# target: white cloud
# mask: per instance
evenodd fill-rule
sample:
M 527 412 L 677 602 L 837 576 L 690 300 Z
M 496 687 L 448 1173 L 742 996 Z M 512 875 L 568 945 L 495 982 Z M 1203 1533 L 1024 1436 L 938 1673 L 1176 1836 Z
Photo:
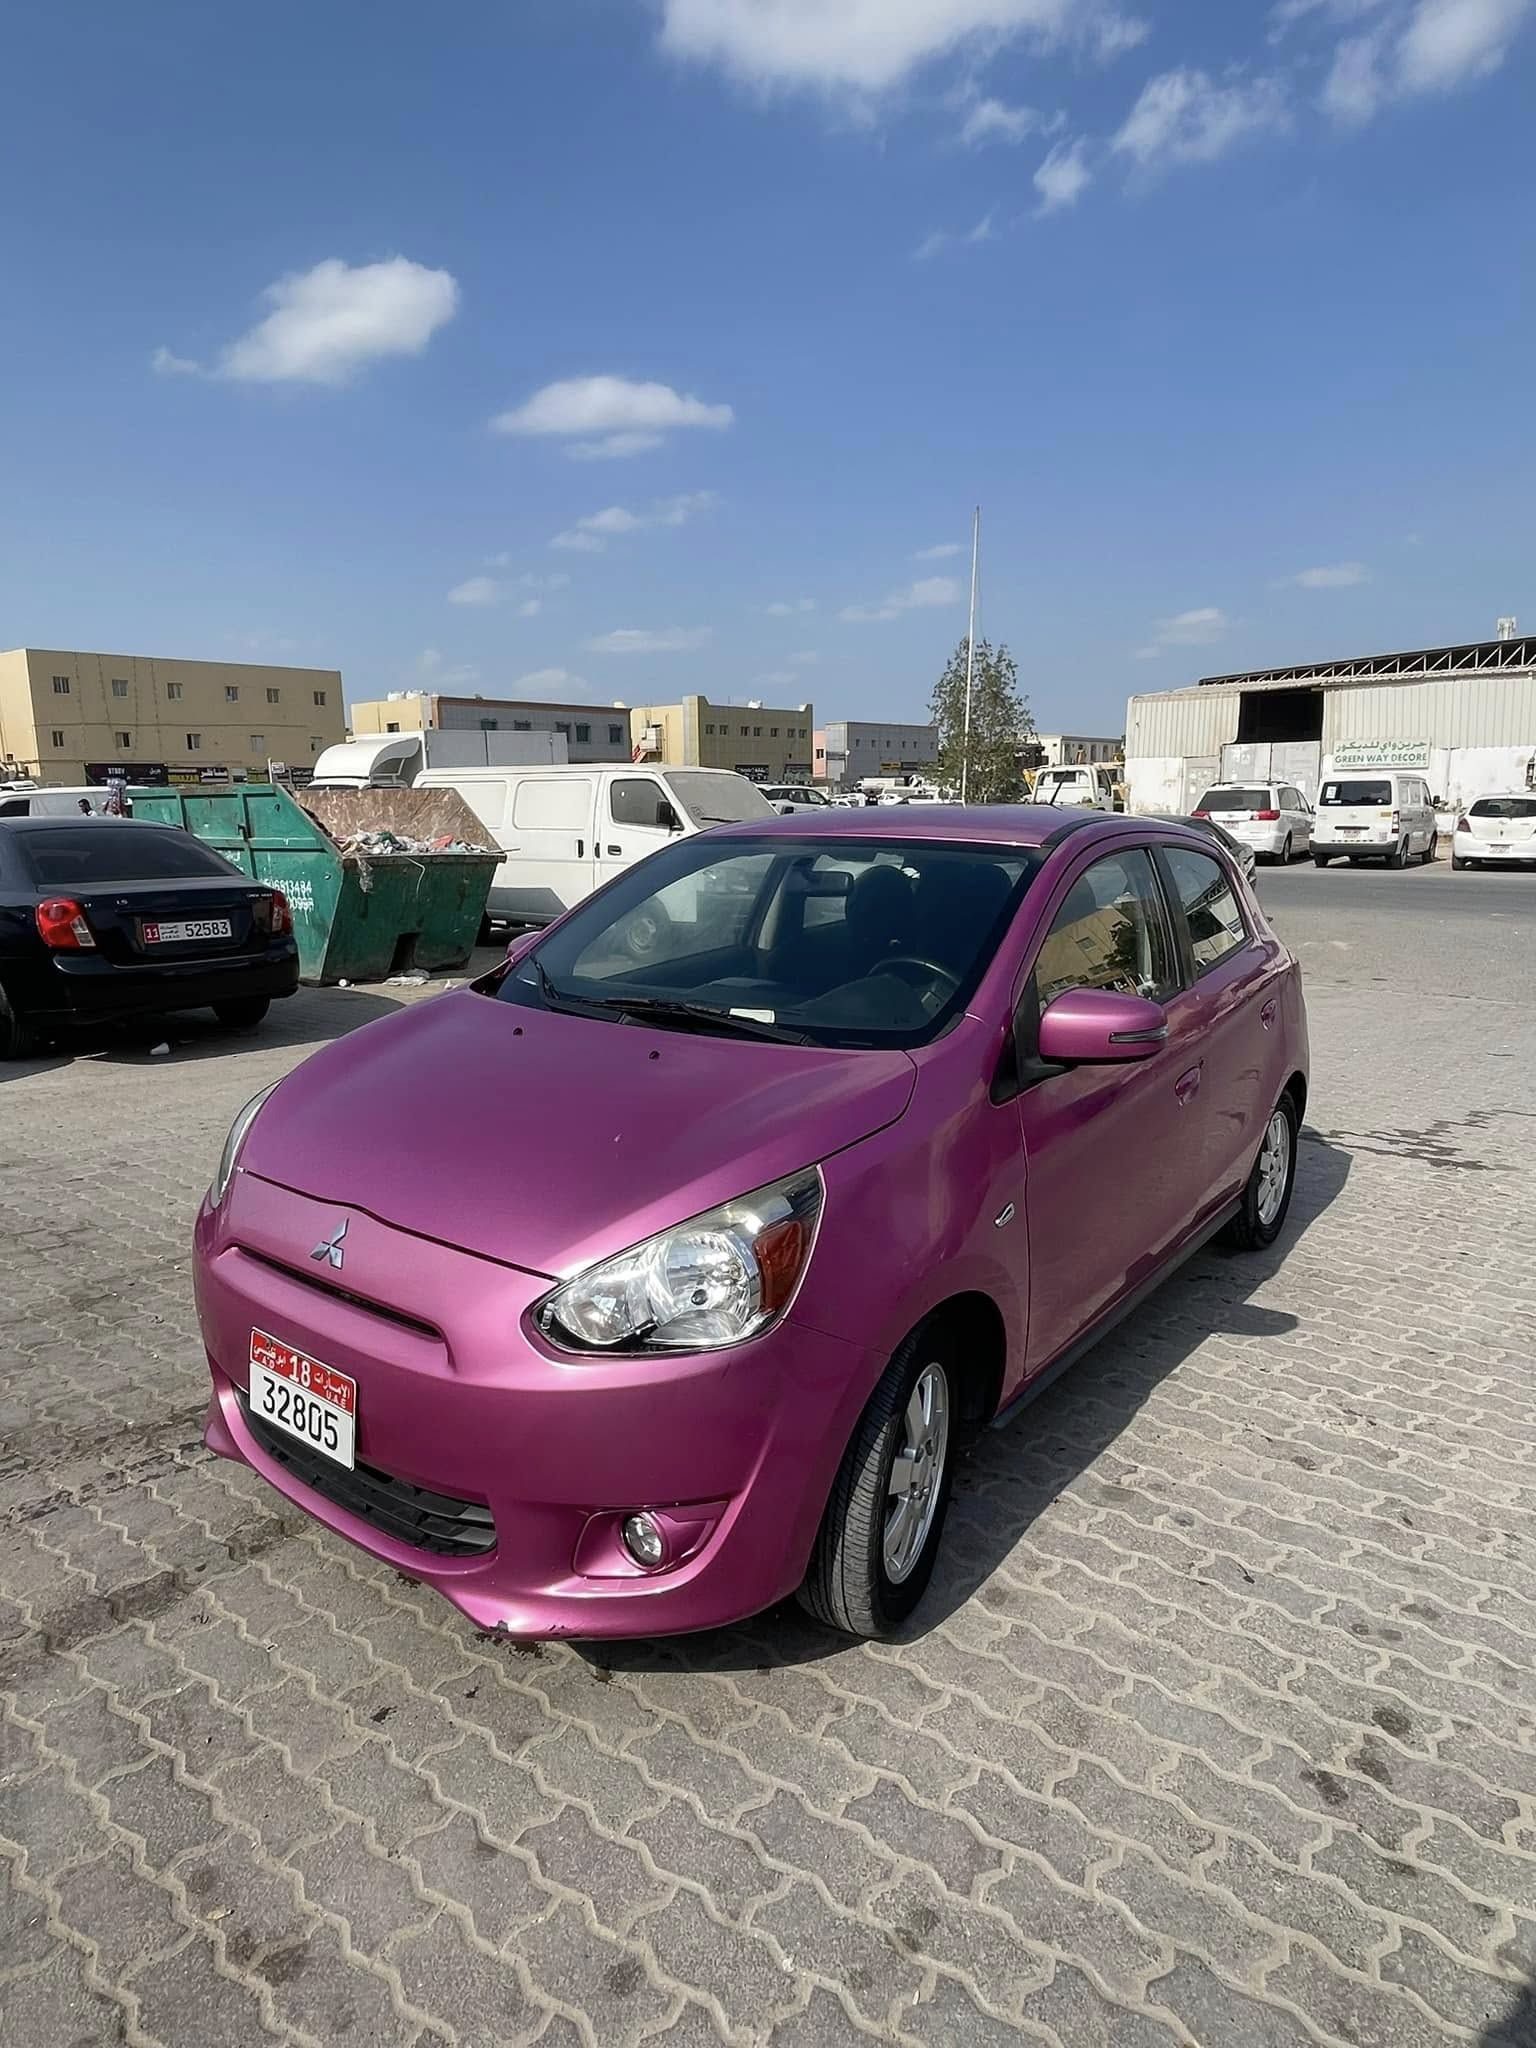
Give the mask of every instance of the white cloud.
M 712 404 L 658 382 L 638 382 L 610 374 L 555 382 L 543 387 L 518 407 L 495 416 L 490 423 L 493 431 L 512 435 L 569 439 L 568 453 L 579 460 L 623 459 L 660 446 L 666 432 L 679 429 L 726 429 L 735 421 L 730 404 Z
M 753 86 L 876 94 L 895 88 L 924 64 L 966 47 L 984 50 L 1025 33 L 1042 45 L 1085 40 L 1098 56 L 1113 55 L 1143 33 L 1108 0 L 663 0 L 663 47 L 682 57 L 716 64 Z
M 930 562 L 950 559 L 960 555 L 963 551 L 963 545 L 957 542 L 947 542 L 913 552 L 912 560 L 923 562 Z
M 1331 117 L 1344 124 L 1362 124 L 1374 115 L 1387 91 L 1387 82 L 1381 70 L 1383 39 L 1378 33 L 1341 39 L 1321 96 L 1321 105 Z
M 815 599 L 803 597 L 793 601 L 775 601 L 764 607 L 767 616 L 782 617 L 813 612 L 816 608 Z
M 913 582 L 905 588 L 889 594 L 877 604 L 846 606 L 839 614 L 840 620 L 850 623 L 887 622 L 913 610 L 948 605 L 960 601 L 961 585 L 952 577 L 930 577 Z
M 151 359 L 151 367 L 157 374 L 171 376 L 193 376 L 202 374 L 202 367 L 196 360 L 177 355 L 162 345 L 156 349 Z
M 1369 579 L 1369 572 L 1365 565 L 1357 562 L 1347 562 L 1339 564 L 1320 566 L 1305 569 L 1286 580 L 1298 588 L 1313 590 L 1350 588 L 1365 584 Z
M 1086 138 L 1079 138 L 1071 142 L 1055 145 L 1033 175 L 1033 183 L 1040 197 L 1037 213 L 1043 216 L 1071 207 L 1091 182 L 1093 174 L 1087 163 L 1088 144 Z
M 439 650 L 428 646 L 417 656 L 416 671 L 421 685 L 434 692 L 450 692 L 457 688 L 464 688 L 480 680 L 480 670 L 476 664 L 445 665 L 445 658 Z
M 308 382 L 334 387 L 343 385 L 365 364 L 385 357 L 420 355 L 436 331 L 455 315 L 459 288 L 451 274 L 398 257 L 355 267 L 333 257 L 305 272 L 287 274 L 262 294 L 272 309 L 263 320 L 221 352 L 214 374 L 228 380 L 256 382 Z M 153 359 L 155 368 L 166 374 L 187 374 L 197 366 L 163 348 Z
M 590 639 L 584 643 L 589 652 L 614 655 L 683 653 L 696 652 L 708 645 L 712 637 L 711 629 L 706 627 L 687 628 L 673 627 L 659 630 L 619 629 Z
M 518 607 L 518 616 L 525 618 L 531 618 L 539 615 L 543 607 L 543 602 L 541 598 L 534 597 L 523 600 Z
M 482 575 L 465 580 L 449 591 L 447 602 L 463 606 L 490 606 L 499 603 L 504 594 L 503 586 L 493 577 Z
M 530 672 L 516 678 L 510 686 L 511 690 L 521 695 L 534 698 L 544 694 L 558 693 L 561 697 L 575 699 L 584 698 L 592 694 L 591 685 L 582 677 L 559 667 L 549 667 Z
M 627 431 L 608 435 L 596 440 L 577 441 L 568 446 L 566 452 L 572 460 L 586 461 L 628 459 L 663 445 L 664 436 L 651 432 Z
M 1044 125 L 1043 116 L 1028 106 L 1011 106 L 995 98 L 987 97 L 976 100 L 971 104 L 961 129 L 959 139 L 965 146 L 976 147 L 992 142 L 1018 143 Z
M 574 528 L 556 535 L 551 542 L 552 547 L 591 553 L 604 551 L 610 538 L 623 536 L 650 528 L 679 528 L 718 503 L 717 494 L 711 491 L 698 491 L 657 499 L 642 513 L 615 505 L 579 519 Z
M 1230 621 L 1220 609 L 1213 607 L 1200 607 L 1158 621 L 1151 642 L 1136 651 L 1138 660 L 1156 658 L 1169 649 L 1210 645 L 1219 639 L 1229 630 Z
M 958 234 L 943 230 L 932 231 L 913 251 L 913 261 L 926 262 L 950 246 L 974 246 L 995 239 L 994 226 L 996 208 L 984 215 L 971 229 Z
M 1286 127 L 1289 118 L 1283 84 L 1272 77 L 1219 83 L 1202 70 L 1181 68 L 1150 79 L 1111 145 L 1116 153 L 1129 156 L 1143 170 L 1154 171 L 1169 165 L 1213 162 L 1250 137 Z
M 1444 90 L 1494 71 L 1502 63 L 1509 44 L 1529 14 L 1531 0 L 1419 0 L 1398 47 L 1398 72 L 1406 92 Z
M 1107 63 L 1119 56 L 1141 46 L 1151 34 L 1151 24 L 1138 18 L 1124 16 L 1111 12 L 1100 17 L 1092 33 L 1093 52 L 1101 62 Z

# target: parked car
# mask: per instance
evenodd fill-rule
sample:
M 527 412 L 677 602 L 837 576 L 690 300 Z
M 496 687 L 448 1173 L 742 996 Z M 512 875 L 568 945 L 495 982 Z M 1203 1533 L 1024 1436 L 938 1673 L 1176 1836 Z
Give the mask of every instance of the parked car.
M 489 892 L 487 916 L 521 925 L 547 925 L 626 868 L 668 844 L 674 836 L 690 836 L 717 824 L 770 818 L 777 813 L 760 788 L 732 771 L 697 768 L 580 765 L 536 767 L 481 767 L 427 770 L 418 776 L 416 788 L 452 787 L 462 795 L 504 855 Z M 636 923 L 637 954 L 646 950 Z
M 73 819 L 44 817 L 0 820 L 0 1057 L 23 1057 L 74 1026 L 209 1006 L 231 1028 L 250 1029 L 260 1023 L 272 999 L 293 994 L 298 984 L 298 956 L 288 902 L 280 891 L 254 882 L 190 834 L 145 822 L 77 815 Z
M 1271 1245 L 1287 1216 L 1308 1082 L 1307 1028 L 1298 969 L 1233 863 L 1207 838 L 1170 824 L 1018 807 L 772 818 L 676 841 L 540 934 L 524 935 L 490 977 L 325 1047 L 240 1112 L 196 1224 L 195 1283 L 213 1390 L 205 1438 L 340 1534 L 444 1594 L 477 1625 L 518 1635 L 643 1636 L 727 1624 L 795 1592 L 827 1624 L 872 1637 L 900 1625 L 928 1583 L 962 1440 L 1034 1395 L 1218 1231 L 1240 1248 Z M 704 867 L 738 879 L 734 922 L 696 933 L 670 906 L 694 895 Z M 643 967 L 623 961 L 622 926 L 654 900 L 670 939 Z M 377 1103 L 411 1100 L 410 1156 Z
M 1536 796 L 1529 791 L 1481 796 L 1458 817 L 1453 836 L 1452 867 L 1460 872 L 1472 865 L 1517 864 L 1528 867 L 1536 866 Z
M 1364 858 L 1382 859 L 1388 867 L 1402 869 L 1415 856 L 1427 864 L 1435 860 L 1438 844 L 1437 817 L 1426 779 L 1420 774 L 1384 770 L 1325 775 L 1320 791 L 1312 841 L 1313 859 L 1320 868 L 1341 854 L 1355 864 Z
M 1159 822 L 1182 825 L 1216 842 L 1238 866 L 1246 879 L 1251 883 L 1255 877 L 1257 861 L 1253 848 L 1245 844 L 1209 817 L 1186 817 L 1179 814 L 1153 814 Z
M 1034 802 L 1055 806 L 1097 809 L 1108 812 L 1122 808 L 1116 793 L 1116 770 L 1110 766 L 1079 764 L 1040 769 L 1035 776 L 1033 798 Z
M 1283 865 L 1306 855 L 1312 844 L 1313 814 L 1301 789 L 1280 782 L 1264 784 L 1217 784 L 1206 790 L 1192 816 L 1198 822 L 1215 821 L 1232 837 L 1251 849 L 1256 858 L 1264 858 Z
M 783 784 L 779 785 L 758 785 L 764 797 L 780 815 L 791 815 L 800 811 L 820 811 L 826 808 L 832 800 L 824 790 L 805 784 Z

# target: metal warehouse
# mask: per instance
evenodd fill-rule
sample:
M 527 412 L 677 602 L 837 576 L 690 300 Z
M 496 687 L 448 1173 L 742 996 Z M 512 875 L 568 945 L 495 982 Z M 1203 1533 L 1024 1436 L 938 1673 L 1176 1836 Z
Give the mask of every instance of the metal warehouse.
M 1131 697 L 1127 713 L 1126 770 L 1130 810 L 1142 813 L 1195 808 L 1205 788 L 1216 781 L 1283 780 L 1296 784 L 1314 803 L 1323 774 L 1354 767 L 1392 766 L 1425 771 L 1439 809 L 1457 809 L 1484 793 L 1536 787 L 1536 637 L 1515 635 L 1512 622 L 1502 622 L 1499 637 L 1487 641 L 1213 677 L 1181 689 Z

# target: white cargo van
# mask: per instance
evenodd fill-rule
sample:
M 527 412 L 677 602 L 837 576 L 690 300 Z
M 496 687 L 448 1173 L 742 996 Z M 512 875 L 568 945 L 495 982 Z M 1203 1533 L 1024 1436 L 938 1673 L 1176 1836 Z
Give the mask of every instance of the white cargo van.
M 521 925 L 546 925 L 618 873 L 668 843 L 674 835 L 696 833 L 712 825 L 775 817 L 777 812 L 758 787 L 732 771 L 678 767 L 573 765 L 548 767 L 433 769 L 419 775 L 416 788 L 455 788 L 480 819 L 504 856 L 493 878 L 486 915 Z
M 60 788 L 24 788 L 17 786 L 0 792 L 0 817 L 65 817 L 99 812 L 107 796 L 105 788 L 93 786 L 76 786 Z
M 1042 804 L 1113 811 L 1119 808 L 1116 796 L 1116 777 L 1114 769 L 1100 765 L 1080 764 L 1045 768 L 1037 772 L 1032 801 Z
M 1422 773 L 1370 768 L 1323 774 L 1312 829 L 1312 854 L 1318 867 L 1342 855 L 1357 864 L 1363 858 L 1384 859 L 1387 866 L 1402 869 L 1412 857 L 1433 862 L 1437 847 L 1437 819 L 1427 780 Z

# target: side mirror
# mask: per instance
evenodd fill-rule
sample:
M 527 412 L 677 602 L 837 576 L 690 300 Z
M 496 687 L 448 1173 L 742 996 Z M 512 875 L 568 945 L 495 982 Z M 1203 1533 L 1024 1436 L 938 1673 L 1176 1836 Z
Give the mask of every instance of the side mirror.
M 1168 1026 L 1163 1006 L 1146 999 L 1105 990 L 1078 988 L 1059 995 L 1045 1009 L 1040 1020 L 1038 1046 L 1039 1059 L 1053 1065 L 1125 1063 L 1147 1059 L 1159 1050 L 1167 1038 Z
M 795 805 L 788 801 L 780 801 L 775 807 L 780 816 L 790 816 L 795 814 Z
M 515 964 L 525 956 L 542 934 L 540 930 L 536 928 L 518 933 L 509 942 L 506 955 L 509 965 Z
M 665 799 L 658 799 L 656 813 L 656 823 L 659 828 L 672 832 L 680 832 L 684 828 L 672 804 Z

